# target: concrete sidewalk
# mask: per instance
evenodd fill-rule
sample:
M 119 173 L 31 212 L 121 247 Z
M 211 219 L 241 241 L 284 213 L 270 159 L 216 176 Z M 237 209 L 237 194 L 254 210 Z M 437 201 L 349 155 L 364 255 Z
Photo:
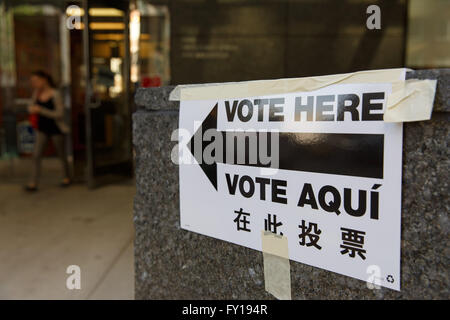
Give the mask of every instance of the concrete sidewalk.
M 134 299 L 134 279 L 133 248 L 134 232 L 132 216 L 132 205 L 135 187 L 133 182 L 108 186 L 89 191 L 84 185 L 74 185 L 64 190 L 52 183 L 43 184 L 37 193 L 29 194 L 24 192 L 19 184 L 4 183 L 0 182 L 0 299 Z M 81 269 L 81 290 L 66 289 L 66 270 L 69 265 L 78 265 Z

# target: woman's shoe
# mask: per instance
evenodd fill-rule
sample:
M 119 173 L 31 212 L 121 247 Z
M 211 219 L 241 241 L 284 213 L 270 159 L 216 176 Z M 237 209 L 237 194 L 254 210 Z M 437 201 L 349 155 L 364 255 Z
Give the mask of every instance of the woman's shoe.
M 60 184 L 61 187 L 64 188 L 68 187 L 71 183 L 70 179 L 63 179 L 63 180 Z
M 25 191 L 30 192 L 34 192 L 38 190 L 37 187 L 37 186 L 26 185 L 25 188 L 24 186 Z

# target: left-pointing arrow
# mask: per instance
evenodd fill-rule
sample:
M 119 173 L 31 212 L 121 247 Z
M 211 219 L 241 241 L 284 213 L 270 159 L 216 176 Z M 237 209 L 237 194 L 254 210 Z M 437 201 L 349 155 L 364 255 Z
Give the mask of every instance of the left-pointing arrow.
M 257 167 L 267 167 L 293 171 L 300 171 L 383 179 L 384 134 L 361 134 L 294 132 L 278 132 L 276 141 L 272 141 L 272 133 L 267 133 L 266 139 L 262 140 L 260 132 L 253 132 L 256 136 L 256 146 L 250 146 L 249 143 L 244 143 L 244 148 L 238 148 L 234 141 L 244 141 L 249 133 L 221 131 L 217 130 L 218 104 L 215 105 L 192 137 L 187 146 L 214 187 L 217 191 L 217 163 L 234 164 Z M 222 157 L 209 163 L 204 158 L 205 148 L 213 141 L 205 141 L 203 134 L 209 130 L 213 130 L 213 136 L 221 137 L 223 143 L 218 145 L 223 147 Z M 273 161 L 264 165 L 259 158 L 260 144 L 264 141 L 268 144 L 266 149 L 272 158 L 277 157 L 278 161 Z M 257 152 L 256 161 L 250 162 L 249 152 Z M 228 143 L 226 138 L 232 138 L 232 145 L 234 150 L 226 150 Z M 273 143 L 278 143 L 278 148 L 272 148 Z M 227 157 L 227 152 L 233 152 L 231 157 Z M 195 146 L 201 141 L 201 148 Z M 237 162 L 238 157 L 243 161 Z M 277 150 L 279 154 L 272 154 Z
M 204 132 L 210 129 L 217 130 L 217 110 L 218 104 L 216 104 L 195 133 L 188 144 L 188 147 L 196 160 L 199 164 L 201 168 L 217 191 L 217 166 L 216 161 L 210 164 L 203 162 L 203 153 L 206 146 L 211 142 L 203 140 L 203 132 Z M 202 146 L 199 150 L 201 152 L 195 152 L 195 141 L 201 141 Z

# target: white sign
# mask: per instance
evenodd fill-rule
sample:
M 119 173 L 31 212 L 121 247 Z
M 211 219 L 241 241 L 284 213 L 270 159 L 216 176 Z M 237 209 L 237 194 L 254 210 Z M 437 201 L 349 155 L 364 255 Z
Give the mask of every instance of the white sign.
M 380 270 L 374 283 L 400 291 L 401 168 L 402 156 L 402 123 L 384 123 L 383 116 L 388 94 L 392 91 L 390 83 L 336 84 L 315 91 L 240 98 L 193 101 L 180 101 L 179 141 L 180 163 L 180 196 L 181 228 L 261 251 L 261 231 L 265 230 L 285 235 L 288 239 L 289 259 L 366 281 L 374 278 L 370 270 Z

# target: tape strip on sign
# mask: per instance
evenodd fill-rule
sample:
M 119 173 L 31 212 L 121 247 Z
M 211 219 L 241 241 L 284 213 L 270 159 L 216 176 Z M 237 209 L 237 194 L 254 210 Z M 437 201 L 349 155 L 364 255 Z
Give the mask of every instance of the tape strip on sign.
M 265 290 L 270 293 L 278 299 L 283 300 L 291 300 L 291 289 L 290 268 L 287 237 L 277 235 L 271 232 L 262 231 L 261 234 L 264 265 Z
M 432 117 L 431 116 L 436 88 L 437 80 L 422 80 L 412 79 L 396 85 L 398 86 L 388 97 L 387 104 L 387 108 L 384 114 L 384 121 L 389 122 L 404 122 L 428 120 Z
M 169 100 L 212 100 L 253 96 L 259 96 L 297 92 L 304 92 L 317 90 L 321 88 L 335 84 L 364 83 L 395 83 L 404 81 L 406 71 L 405 67 L 395 69 L 371 70 L 352 73 L 339 74 L 313 77 L 294 78 L 270 80 L 263 80 L 225 83 L 218 84 L 184 85 L 177 86 L 170 94 Z
M 215 86 L 224 85 L 224 84 L 225 83 L 207 83 L 203 84 L 194 84 L 178 85 L 171 91 L 169 97 L 169 101 L 180 101 L 181 95 L 181 90 L 184 89 L 188 88 L 205 87 Z M 239 82 L 227 82 L 226 84 L 236 84 Z

